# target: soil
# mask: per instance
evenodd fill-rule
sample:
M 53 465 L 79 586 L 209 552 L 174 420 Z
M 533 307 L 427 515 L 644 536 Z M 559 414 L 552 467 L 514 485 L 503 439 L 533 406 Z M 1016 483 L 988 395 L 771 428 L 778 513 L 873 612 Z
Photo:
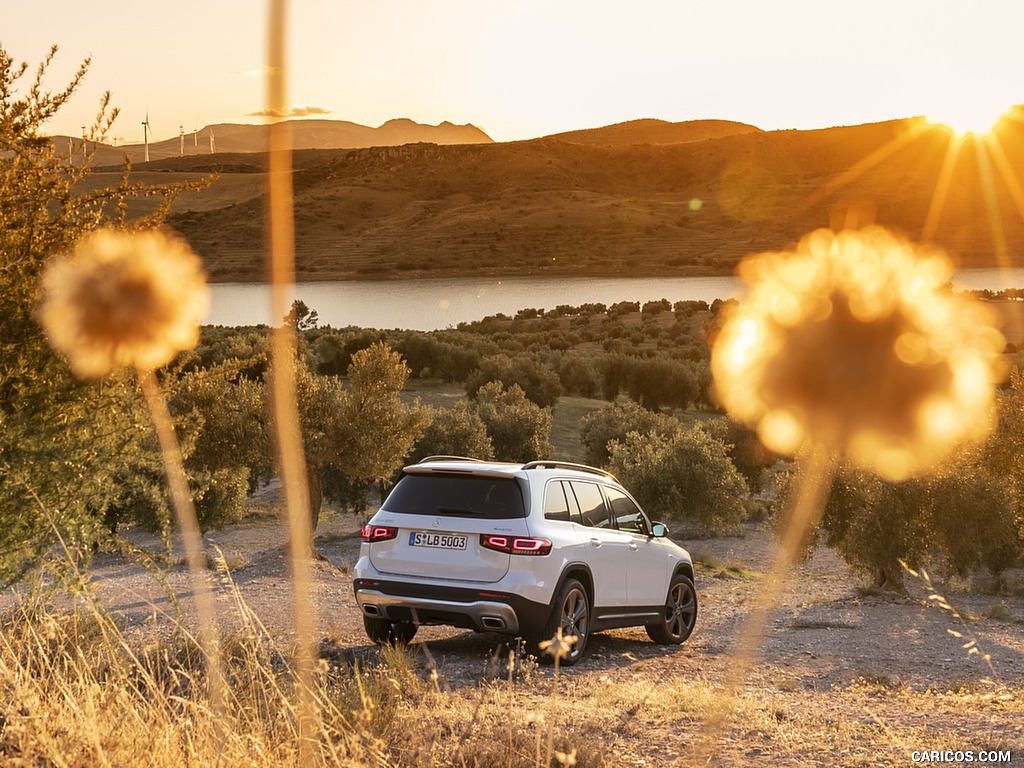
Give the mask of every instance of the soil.
M 847 708 L 833 715 L 869 724 L 878 714 L 849 708 L 849 697 L 834 705 L 824 694 L 868 683 L 884 691 L 944 692 L 994 690 L 1016 698 L 1024 688 L 1024 598 L 1021 590 L 995 595 L 968 589 L 966 583 L 935 586 L 956 610 L 943 608 L 924 582 L 907 575 L 908 596 L 870 595 L 860 588 L 864 581 L 828 549 L 819 548 L 792 574 L 779 607 L 758 634 L 762 640 L 758 658 L 737 666 L 736 639 L 759 598 L 774 541 L 766 531 L 752 526 L 740 536 L 681 541 L 701 563 L 695 579 L 701 608 L 695 634 L 680 648 L 652 644 L 642 628 L 609 631 L 592 636 L 585 659 L 564 673 L 580 686 L 619 681 L 701 678 L 721 685 L 739 670 L 738 683 L 748 692 L 770 691 L 798 709 L 814 698 L 819 711 Z M 286 645 L 291 635 L 292 597 L 281 526 L 265 512 L 242 525 L 206 536 L 210 550 L 222 552 L 234 587 L 271 634 Z M 314 563 L 313 602 L 317 609 L 321 653 L 328 658 L 374 655 L 353 597 L 351 570 L 358 556 L 361 516 L 326 512 L 315 541 L 322 558 Z M 173 623 L 174 601 L 150 573 L 116 555 L 100 554 L 92 571 L 97 595 L 124 621 L 128 635 L 168 632 Z M 449 687 L 468 690 L 495 676 L 493 658 L 504 637 L 443 627 L 421 627 L 413 645 L 424 643 Z M 217 582 L 221 629 L 228 632 L 243 628 L 232 585 L 222 575 Z M 1024 747 L 1024 733 L 1018 711 L 1002 719 L 982 717 L 1004 743 Z M 166 574 L 166 584 L 189 612 L 189 573 L 178 564 Z M 614 744 L 612 753 L 638 755 L 634 764 L 672 764 L 628 741 Z M 968 712 L 944 724 L 933 712 L 928 727 L 973 728 L 976 724 Z M 886 718 L 924 717 L 893 703 Z M 156 545 L 151 536 L 131 530 L 126 535 L 140 545 Z M 974 639 L 980 652 L 963 647 Z
M 822 690 L 860 679 L 899 679 L 918 688 L 949 686 L 968 679 L 995 674 L 1007 685 L 1024 686 L 1024 599 L 1019 595 L 986 595 L 955 583 L 935 587 L 955 610 L 943 609 L 923 582 L 907 574 L 908 596 L 873 594 L 863 588 L 864 578 L 850 570 L 833 552 L 820 546 L 791 576 L 788 590 L 764 631 L 763 660 L 753 675 L 770 677 L 779 674 L 813 681 Z M 576 668 L 577 672 L 604 665 L 603 657 L 624 653 L 643 658 L 662 658 L 668 664 L 709 660 L 728 655 L 751 607 L 757 603 L 774 542 L 767 532 L 751 526 L 743 535 L 681 542 L 699 563 L 696 581 L 700 604 L 698 625 L 684 652 L 653 645 L 642 628 L 611 631 L 593 636 L 587 658 Z M 264 519 L 206 535 L 208 551 L 222 553 L 232 581 L 245 601 L 273 635 L 287 639 L 292 618 L 292 598 L 284 542 L 286 531 L 272 520 Z M 319 526 L 315 544 L 321 558 L 313 563 L 314 595 L 320 636 L 342 646 L 357 648 L 369 645 L 353 595 L 351 571 L 358 557 L 360 528 L 365 517 L 329 512 Z M 116 555 L 99 554 L 92 573 L 103 602 L 124 620 L 130 632 L 159 624 L 175 610 L 167 591 L 150 573 Z M 501 636 L 442 627 L 422 627 L 415 640 L 433 643 L 454 657 L 496 644 Z M 177 565 L 166 574 L 167 584 L 187 609 L 190 584 L 185 565 Z M 991 671 L 980 654 L 965 654 L 961 646 L 968 640 L 954 636 L 949 630 L 976 637 L 984 653 L 991 655 Z M 227 632 L 242 626 L 236 609 L 219 614 Z M 126 535 L 142 546 L 156 547 L 155 539 L 136 530 Z M 225 579 L 218 584 L 219 598 L 227 609 L 234 602 Z

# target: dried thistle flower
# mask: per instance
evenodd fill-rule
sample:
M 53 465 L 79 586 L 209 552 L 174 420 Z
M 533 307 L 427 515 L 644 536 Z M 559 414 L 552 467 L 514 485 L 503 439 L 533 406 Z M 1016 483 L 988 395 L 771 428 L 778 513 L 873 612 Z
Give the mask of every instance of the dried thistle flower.
M 556 630 L 556 634 L 549 640 L 541 641 L 538 645 L 541 650 L 558 659 L 566 658 L 571 654 L 573 645 L 577 642 L 578 638 L 576 635 L 564 635 L 561 626 Z
M 559 765 L 566 766 L 566 768 L 571 768 L 577 764 L 577 752 L 575 748 L 568 753 L 557 751 L 555 751 L 554 755 Z
M 171 361 L 180 350 L 192 348 L 198 340 L 200 322 L 209 305 L 209 293 L 199 259 L 184 241 L 157 230 L 134 233 L 105 229 L 94 232 L 79 241 L 71 253 L 51 264 L 43 277 L 44 298 L 39 315 L 52 345 L 66 356 L 75 372 L 82 377 L 101 377 L 120 367 L 132 367 L 140 371 L 151 371 Z
M 988 308 L 968 296 L 954 294 L 946 287 L 953 269 L 945 255 L 910 244 L 879 228 L 837 233 L 821 229 L 805 237 L 793 252 L 760 254 L 742 263 L 739 271 L 749 293 L 727 317 L 712 351 L 712 368 L 717 396 L 732 415 L 756 427 L 765 446 L 782 453 L 795 453 L 807 442 L 816 442 L 893 481 L 925 471 L 947 456 L 960 442 L 982 437 L 991 424 L 999 355 L 1005 343 Z

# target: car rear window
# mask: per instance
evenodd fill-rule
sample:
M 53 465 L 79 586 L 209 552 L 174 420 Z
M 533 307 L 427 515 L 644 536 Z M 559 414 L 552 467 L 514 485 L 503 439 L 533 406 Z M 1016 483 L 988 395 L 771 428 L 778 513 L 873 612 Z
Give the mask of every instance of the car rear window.
M 427 474 L 408 474 L 402 477 L 384 503 L 383 508 L 391 512 L 422 515 L 468 517 L 484 519 L 526 518 L 526 510 L 520 485 L 513 478 L 498 478 L 473 475 L 431 473 Z

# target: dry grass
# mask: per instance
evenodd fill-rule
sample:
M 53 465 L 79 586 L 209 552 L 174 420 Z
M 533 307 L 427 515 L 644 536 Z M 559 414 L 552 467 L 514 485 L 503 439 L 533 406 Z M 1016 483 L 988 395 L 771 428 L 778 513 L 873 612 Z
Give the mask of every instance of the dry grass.
M 226 712 L 218 717 L 209 703 L 202 652 L 194 636 L 179 625 L 170 636 L 142 647 L 129 642 L 109 615 L 90 607 L 60 614 L 28 602 L 4 622 L 0 638 L 0 760 L 6 765 L 90 766 L 95 765 L 277 765 L 293 763 L 300 753 L 290 654 L 274 645 L 251 613 L 244 631 L 221 641 L 228 692 Z M 321 715 L 320 731 L 315 734 L 315 750 L 331 765 L 379 765 L 388 738 L 395 698 L 380 670 L 334 670 L 320 666 L 313 695 Z
M 168 637 L 142 647 L 127 640 L 115 622 L 92 603 L 69 613 L 54 612 L 35 602 L 26 602 L 0 626 L 0 758 L 5 765 L 47 765 L 70 766 L 117 765 L 178 766 L 182 765 L 269 766 L 296 764 L 303 753 L 313 753 L 327 766 L 491 765 L 540 766 L 538 754 L 562 755 L 567 765 L 574 748 L 551 725 L 569 720 L 568 700 L 558 701 L 550 717 L 520 708 L 512 718 L 509 703 L 519 697 L 522 682 L 485 686 L 476 700 L 449 693 L 428 652 L 388 646 L 366 662 L 320 659 L 311 693 L 319 718 L 312 745 L 301 745 L 292 649 L 278 647 L 236 592 L 237 606 L 246 621 L 243 630 L 221 642 L 229 704 L 220 717 L 210 707 L 201 648 L 181 625 Z M 575 750 L 576 765 L 602 765 L 585 750 Z M 517 666 L 519 681 L 530 679 L 530 664 Z M 521 713 L 525 729 L 511 727 Z
M 1024 701 L 1017 690 L 965 675 L 962 683 L 920 691 L 889 674 L 866 671 L 852 684 L 810 693 L 802 679 L 779 672 L 758 684 L 749 682 L 731 694 L 724 688 L 721 664 L 696 675 L 653 663 L 607 669 L 587 675 L 556 675 L 519 656 L 495 655 L 490 676 L 474 685 L 450 684 L 425 645 L 385 649 L 354 659 L 351 654 L 328 655 L 318 662 L 312 693 L 319 717 L 311 751 L 327 766 L 486 766 L 524 768 L 541 766 L 690 765 L 695 755 L 711 754 L 713 764 L 733 765 L 769 759 L 773 765 L 908 765 L 910 750 L 1010 750 L 1019 756 L 1024 746 L 1018 724 L 1024 717 Z M 229 706 L 219 719 L 210 708 L 199 645 L 183 627 L 147 644 L 127 638 L 112 619 L 87 600 L 79 610 L 61 613 L 27 601 L 0 626 L 0 761 L 6 765 L 174 765 L 272 766 L 297 764 L 299 753 L 293 650 L 275 642 L 236 592 L 236 609 L 244 616 L 243 629 L 222 641 Z M 707 722 L 720 718 L 725 726 L 709 731 Z

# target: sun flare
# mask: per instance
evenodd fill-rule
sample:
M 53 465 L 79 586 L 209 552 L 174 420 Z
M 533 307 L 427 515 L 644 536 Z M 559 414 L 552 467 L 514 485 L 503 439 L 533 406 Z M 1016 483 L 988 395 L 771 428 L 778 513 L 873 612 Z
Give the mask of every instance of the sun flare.
M 959 138 L 970 135 L 981 137 L 990 134 L 1003 119 L 1010 113 L 1012 108 L 1004 103 L 994 103 L 979 99 L 969 100 L 956 104 L 948 104 L 929 113 L 927 119 L 930 123 L 947 127 Z

